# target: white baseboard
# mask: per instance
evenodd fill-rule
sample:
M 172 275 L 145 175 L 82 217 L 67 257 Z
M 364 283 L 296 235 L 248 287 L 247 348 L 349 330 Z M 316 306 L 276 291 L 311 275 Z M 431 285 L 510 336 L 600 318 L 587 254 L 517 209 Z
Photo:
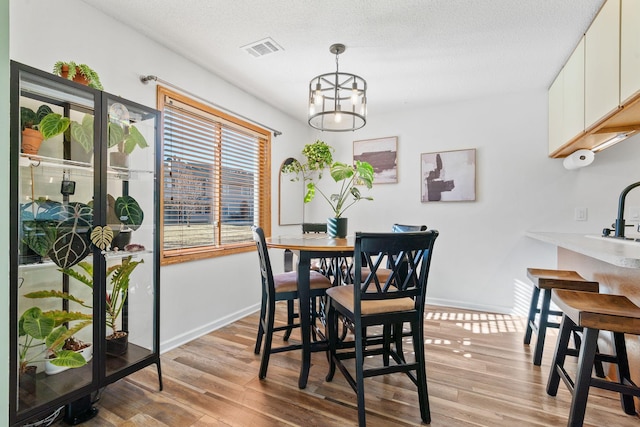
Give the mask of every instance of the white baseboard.
M 484 305 L 476 304 L 455 300 L 450 300 L 434 298 L 427 298 L 426 304 L 432 305 L 448 307 L 455 308 L 467 309 L 477 311 L 481 311 L 494 313 L 507 314 L 513 314 L 513 307 L 501 306 Z
M 234 322 L 248 315 L 252 314 L 260 309 L 260 304 L 258 303 L 219 319 L 177 336 L 160 344 L 160 353 L 162 354 L 204 335 Z

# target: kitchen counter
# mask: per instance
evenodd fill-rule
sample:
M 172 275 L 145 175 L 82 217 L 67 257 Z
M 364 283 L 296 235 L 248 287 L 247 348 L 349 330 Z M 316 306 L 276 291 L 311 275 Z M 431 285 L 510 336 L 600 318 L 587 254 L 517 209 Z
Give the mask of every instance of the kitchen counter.
M 615 266 L 622 267 L 640 269 L 640 242 L 610 238 L 606 238 L 596 235 L 590 235 L 574 233 L 542 232 L 526 232 L 526 236 L 537 240 L 556 245 L 557 247 L 562 248 L 606 262 Z

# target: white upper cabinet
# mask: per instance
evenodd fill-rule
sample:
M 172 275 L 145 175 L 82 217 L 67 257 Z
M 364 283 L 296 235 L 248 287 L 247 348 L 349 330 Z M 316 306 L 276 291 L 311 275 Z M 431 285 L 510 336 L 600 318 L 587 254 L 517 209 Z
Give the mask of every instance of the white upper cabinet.
M 564 68 L 564 98 L 563 127 L 564 131 L 563 136 L 564 142 L 566 142 L 579 134 L 584 132 L 585 126 L 585 39 L 583 37 L 566 64 Z
M 622 0 L 621 11 L 621 50 L 620 61 L 621 65 L 620 74 L 620 102 L 623 103 L 640 91 L 640 1 L 636 0 Z
M 618 108 L 620 100 L 620 0 L 608 0 L 604 5 L 588 30 L 585 37 L 585 123 L 589 126 Z
M 553 152 L 570 140 L 583 132 L 585 127 L 584 114 L 584 62 L 585 54 L 583 37 L 552 85 L 549 90 L 549 153 Z

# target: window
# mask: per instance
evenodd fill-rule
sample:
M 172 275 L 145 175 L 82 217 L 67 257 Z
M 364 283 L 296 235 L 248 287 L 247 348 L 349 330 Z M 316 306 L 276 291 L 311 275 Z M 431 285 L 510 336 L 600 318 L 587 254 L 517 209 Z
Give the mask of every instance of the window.
M 270 232 L 270 133 L 266 130 L 216 110 L 182 95 L 158 86 L 158 108 L 163 114 L 163 188 L 161 252 L 162 263 L 167 264 L 252 250 L 255 246 L 252 238 L 251 225 L 257 224 Z

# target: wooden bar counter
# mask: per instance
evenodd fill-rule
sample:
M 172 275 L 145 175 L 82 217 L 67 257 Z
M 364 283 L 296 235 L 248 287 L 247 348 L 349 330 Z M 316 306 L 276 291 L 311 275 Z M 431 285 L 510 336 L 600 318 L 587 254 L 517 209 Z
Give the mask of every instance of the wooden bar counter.
M 599 281 L 601 293 L 624 295 L 640 307 L 640 242 L 590 235 L 570 233 L 540 232 L 527 232 L 525 236 L 557 246 L 557 269 L 574 270 L 588 280 Z M 640 385 L 640 338 L 636 336 L 627 336 L 626 341 L 633 381 Z M 610 334 L 605 333 L 600 335 L 599 344 L 610 351 Z M 607 374 L 615 376 L 615 366 Z M 636 409 L 640 411 L 640 404 L 636 398 Z

